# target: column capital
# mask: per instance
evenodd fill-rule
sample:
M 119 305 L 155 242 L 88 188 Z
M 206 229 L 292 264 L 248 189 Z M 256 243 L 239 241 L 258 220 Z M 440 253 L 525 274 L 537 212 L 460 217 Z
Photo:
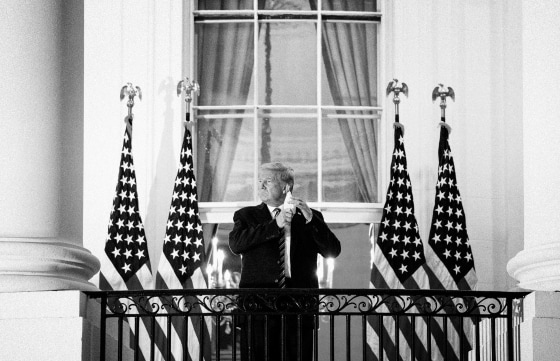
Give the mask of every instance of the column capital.
M 0 238 L 0 292 L 40 291 L 49 290 L 99 290 L 96 286 L 88 282 L 100 269 L 100 261 L 86 249 L 70 243 L 65 242 L 61 239 L 47 238 Z
M 532 290 L 547 291 L 560 291 L 560 243 L 550 243 L 524 249 L 509 261 L 507 265 L 507 270 L 510 275 L 519 281 L 518 287 Z

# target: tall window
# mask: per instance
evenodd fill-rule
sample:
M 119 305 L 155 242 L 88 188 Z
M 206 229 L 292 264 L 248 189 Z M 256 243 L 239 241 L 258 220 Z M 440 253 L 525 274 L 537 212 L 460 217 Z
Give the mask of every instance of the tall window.
M 232 222 L 231 212 L 241 206 L 258 202 L 257 179 L 260 163 L 279 161 L 294 167 L 296 176 L 295 193 L 325 212 L 340 212 L 337 221 L 371 222 L 371 213 L 379 208 L 380 108 L 378 73 L 379 28 L 382 16 L 375 0 L 198 0 L 191 12 L 193 19 L 193 76 L 202 88 L 193 112 L 195 119 L 197 180 L 201 210 L 212 224 Z

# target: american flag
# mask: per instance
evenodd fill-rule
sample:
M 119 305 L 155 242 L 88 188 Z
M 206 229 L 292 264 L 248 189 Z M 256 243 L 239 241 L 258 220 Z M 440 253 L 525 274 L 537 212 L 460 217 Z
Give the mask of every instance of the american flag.
M 464 210 L 457 184 L 454 163 L 449 143 L 449 129 L 445 123 L 441 123 L 440 137 L 438 153 L 439 160 L 434 209 L 427 249 L 430 285 L 430 289 L 461 290 L 476 290 L 477 280 L 473 256 L 468 237 Z M 448 355 L 448 359 L 458 359 L 460 355 L 460 337 L 465 337 L 465 347 L 463 351 L 465 354 L 471 347 L 472 341 L 471 332 L 472 324 L 468 319 L 464 323 L 463 333 L 457 319 L 451 318 L 452 330 L 449 334 L 451 338 L 453 355 Z
M 135 171 L 132 152 L 132 117 L 125 117 L 126 129 L 124 134 L 118 178 L 108 229 L 107 237 L 105 245 L 105 252 L 106 258 L 102 259 L 99 287 L 103 290 L 134 290 L 151 289 L 153 282 L 145 232 L 139 210 L 138 196 Z M 141 354 L 145 359 L 150 354 L 151 342 L 151 337 L 144 323 L 140 321 L 138 338 Z M 128 321 L 132 332 L 134 332 L 136 319 L 130 317 Z M 121 299 L 120 302 L 128 302 Z
M 411 184 L 408 172 L 402 127 L 399 123 L 395 123 L 394 140 L 394 148 L 392 157 L 389 186 L 387 192 L 382 218 L 376 241 L 372 242 L 373 252 L 371 271 L 370 288 L 383 289 L 415 289 L 424 288 L 427 284 L 427 278 L 423 268 L 426 259 L 415 216 Z M 422 330 L 416 325 L 417 332 L 411 332 L 412 327 L 410 319 L 402 317 L 399 320 L 400 334 L 398 346 L 399 350 L 398 355 L 395 337 L 395 322 L 391 319 L 384 319 L 380 327 L 379 316 L 369 316 L 368 321 L 368 360 L 379 360 L 382 352 L 384 359 L 396 360 L 401 358 L 406 359 L 410 357 L 410 346 L 415 336 L 416 354 L 417 359 L 428 359 L 425 347 L 421 341 Z M 373 241 L 373 228 L 370 228 L 370 236 Z M 380 334 L 384 342 L 380 344 Z
M 196 181 L 194 176 L 191 135 L 185 124 L 185 132 L 180 157 L 180 163 L 175 182 L 163 246 L 163 256 L 160 261 L 156 278 L 156 289 L 190 289 L 207 288 L 207 284 L 202 272 L 202 266 L 205 261 L 205 257 L 202 225 L 199 216 Z M 190 360 L 211 360 L 210 338 L 211 318 L 190 316 L 186 326 L 184 317 L 175 317 L 172 322 L 171 335 L 164 334 L 171 342 L 171 350 L 164 351 L 161 360 L 184 360 L 183 355 L 186 351 Z M 167 329 L 166 319 L 159 317 L 160 325 L 163 330 Z M 195 307 L 194 312 L 201 312 L 200 307 Z M 167 299 L 164 305 L 171 303 Z
M 382 219 L 376 244 L 377 248 L 374 259 L 374 265 L 378 267 L 383 266 L 378 272 L 372 272 L 372 282 L 375 288 L 383 288 L 380 282 L 385 281 L 389 286 L 398 285 L 402 288 L 407 288 L 408 283 L 415 281 L 414 276 L 416 272 L 425 262 L 424 248 L 419 234 L 418 225 L 414 213 L 414 208 L 411 183 L 407 168 L 407 164 L 402 127 L 395 127 L 395 145 L 392 158 L 390 183 L 387 193 Z M 422 285 L 424 280 L 418 280 L 411 285 Z
M 372 257 L 370 287 L 378 289 L 429 289 L 428 271 L 423 243 L 420 236 L 417 221 L 415 217 L 411 181 L 408 173 L 402 126 L 398 122 L 398 114 L 394 134 L 394 148 L 392 158 L 390 179 L 382 217 L 376 239 L 372 227 L 370 227 L 370 238 L 372 242 Z M 368 360 L 379 360 L 383 352 L 383 359 L 398 360 L 408 360 L 414 358 L 421 360 L 432 360 L 441 359 L 441 350 L 448 346 L 446 340 L 441 336 L 445 334 L 438 323 L 431 324 L 432 341 L 429 349 L 427 345 L 427 326 L 425 318 L 417 318 L 414 324 L 409 317 L 399 317 L 399 343 L 396 343 L 394 319 L 386 317 L 380 322 L 379 316 L 369 316 L 367 325 L 368 341 Z M 399 304 L 399 300 L 395 298 L 386 300 L 389 303 Z M 396 312 L 386 307 L 380 311 Z M 413 343 L 416 355 L 411 355 Z M 427 355 L 430 348 L 431 355 Z
M 477 283 L 477 279 L 472 251 L 469 242 L 467 231 L 465 215 L 456 179 L 455 168 L 449 142 L 449 132 L 446 126 L 441 125 L 438 154 L 439 162 L 434 210 L 428 243 L 437 257 L 430 260 L 429 264 L 445 289 L 474 290 Z
M 139 211 L 136 178 L 131 147 L 131 122 L 125 130 L 117 186 L 113 201 L 113 205 L 108 226 L 108 233 L 104 251 L 112 264 L 114 269 L 125 283 L 132 279 L 142 267 L 146 268 L 151 280 L 150 264 L 145 232 Z M 138 284 L 139 288 L 143 288 L 143 284 Z

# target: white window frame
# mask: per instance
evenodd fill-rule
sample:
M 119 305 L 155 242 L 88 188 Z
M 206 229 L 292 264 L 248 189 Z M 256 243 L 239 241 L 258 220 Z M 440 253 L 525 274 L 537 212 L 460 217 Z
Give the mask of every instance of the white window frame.
M 378 67 L 378 102 L 380 106 L 368 107 L 320 106 L 322 94 L 321 90 L 322 82 L 321 66 L 317 66 L 317 106 L 289 106 L 290 109 L 313 109 L 316 115 L 312 118 L 317 119 L 318 167 L 318 180 L 319 200 L 315 202 L 308 202 L 309 206 L 322 212 L 327 223 L 379 223 L 382 215 L 384 200 L 383 195 L 387 186 L 387 155 L 389 151 L 387 147 L 388 131 L 386 115 L 386 110 L 384 98 L 385 88 L 386 61 L 385 56 L 387 21 L 379 21 L 378 26 L 378 47 L 377 51 Z M 357 109 L 364 110 L 378 111 L 379 115 L 379 139 L 378 150 L 379 172 L 378 185 L 379 203 L 332 202 L 322 202 L 322 131 L 321 127 L 324 111 L 336 109 L 343 110 Z M 199 210 L 202 223 L 233 223 L 233 213 L 240 208 L 258 203 L 254 201 L 248 202 L 199 202 Z M 192 80 L 196 65 L 195 56 L 196 50 L 194 46 L 195 22 L 195 15 L 213 15 L 219 11 L 194 11 L 194 2 L 185 2 L 184 17 L 188 20 L 184 39 L 188 39 L 188 43 L 184 48 L 185 72 Z M 254 98 L 253 105 L 237 107 L 198 106 L 194 98 L 192 109 L 192 135 L 197 134 L 197 128 L 198 110 L 204 110 L 225 108 L 247 109 L 252 110 L 252 114 L 245 114 L 247 118 L 252 118 L 257 130 L 260 116 L 265 109 L 280 109 L 289 107 L 284 105 L 274 105 L 264 106 L 258 104 L 258 84 L 255 84 Z M 378 11 L 373 13 L 363 13 L 328 11 L 321 11 L 321 1 L 318 1 L 318 11 L 296 11 L 297 14 L 317 16 L 316 23 L 321 24 L 322 20 L 322 14 L 335 15 L 360 15 L 384 17 L 386 5 L 384 0 L 379 0 L 378 5 Z M 259 22 L 258 15 L 269 15 L 286 14 L 286 11 L 268 10 L 258 10 L 258 1 L 254 0 L 254 10 L 241 10 L 228 12 L 252 16 L 252 20 L 238 20 L 242 22 L 252 22 L 256 29 Z M 317 26 L 317 64 L 322 64 L 322 26 Z M 254 51 L 254 71 L 253 78 L 258 80 L 258 52 Z M 257 187 L 258 165 L 255 161 L 254 178 L 254 190 L 256 199 Z M 300 114 L 290 112 L 289 117 L 297 116 L 309 117 L 309 112 Z M 254 44 L 258 43 L 259 33 L 254 31 Z M 211 20 L 208 22 L 231 22 L 231 20 Z M 193 136 L 193 149 L 196 149 L 196 136 Z M 258 150 L 255 146 L 255 159 L 258 160 Z M 270 118 L 276 117 L 273 113 L 266 116 Z M 276 23 L 283 20 L 269 20 Z M 340 114 L 332 117 L 341 118 Z M 291 23 L 295 20 L 284 20 Z M 236 118 L 244 116 L 237 114 Z M 311 22 L 307 18 L 304 22 Z

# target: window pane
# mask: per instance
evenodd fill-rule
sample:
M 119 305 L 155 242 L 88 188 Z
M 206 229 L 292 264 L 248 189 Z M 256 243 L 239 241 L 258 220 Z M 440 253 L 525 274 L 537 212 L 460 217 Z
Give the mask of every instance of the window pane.
M 254 137 L 253 120 L 251 114 L 244 114 L 250 118 L 207 119 L 199 118 L 197 124 L 197 179 L 199 198 L 204 202 L 253 201 Z M 208 112 L 202 114 L 207 117 Z M 214 117 L 219 116 L 214 113 Z
M 253 10 L 253 0 L 226 0 L 228 1 L 220 0 L 198 0 L 198 10 Z M 262 2 L 262 0 L 259 1 Z
M 254 57 L 254 50 L 253 23 L 203 23 L 196 25 L 197 59 L 197 72 L 195 76 L 201 87 L 198 104 L 203 106 L 210 105 L 244 105 L 252 103 L 253 97 L 249 95 L 249 88 L 252 80 Z
M 315 119 L 297 117 L 297 115 L 287 118 L 274 117 L 274 112 L 270 118 L 259 119 L 260 128 L 259 147 L 261 150 L 259 157 L 259 164 L 270 162 L 281 162 L 293 168 L 295 172 L 295 179 L 294 194 L 308 201 L 317 201 L 317 171 L 318 167 L 317 150 L 317 123 Z M 266 159 L 266 153 L 270 153 L 270 159 Z M 266 132 L 269 132 L 269 137 L 266 136 Z M 269 146 L 265 143 L 269 141 Z
M 306 10 L 310 10 L 309 0 L 267 0 L 265 1 L 259 1 L 259 10 L 280 10 L 289 11 Z
M 262 23 L 258 47 L 259 59 L 259 103 L 266 104 L 315 105 L 317 101 L 316 48 L 316 32 L 314 23 L 288 22 L 280 23 Z M 270 69 L 270 75 L 266 75 Z
M 378 126 L 380 114 L 373 112 L 353 112 L 356 118 L 343 117 L 337 118 L 334 113 L 328 118 L 324 118 L 323 125 L 323 200 L 329 202 L 361 202 L 372 203 L 378 201 L 377 187 L 378 177 Z
M 322 51 L 324 68 L 323 73 L 323 85 L 322 90 L 323 104 L 328 105 L 363 106 L 378 106 L 377 87 L 377 23 L 359 23 L 325 22 L 323 26 L 323 34 Z
M 322 10 L 343 11 L 362 11 L 373 12 L 377 11 L 377 0 L 364 0 L 360 1 L 348 0 L 322 0 Z

